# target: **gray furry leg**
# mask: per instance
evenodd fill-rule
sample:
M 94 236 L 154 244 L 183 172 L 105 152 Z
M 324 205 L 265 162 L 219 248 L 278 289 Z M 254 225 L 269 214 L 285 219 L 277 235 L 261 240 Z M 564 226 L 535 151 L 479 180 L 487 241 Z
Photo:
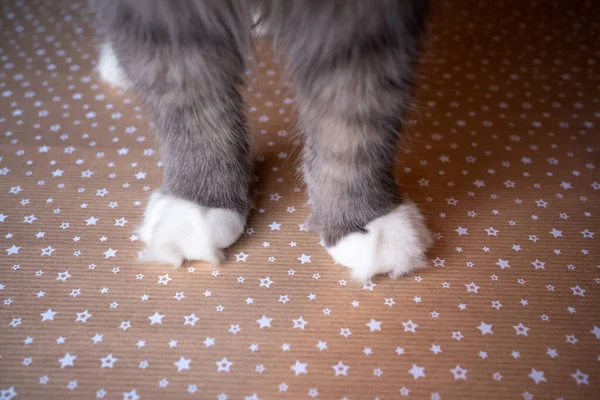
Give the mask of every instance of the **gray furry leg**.
M 425 252 L 432 241 L 421 214 L 413 202 L 402 201 L 394 175 L 394 162 L 404 106 L 409 102 L 419 37 L 426 11 L 426 2 L 421 0 L 365 2 L 361 0 L 271 2 L 267 14 L 270 32 L 286 53 L 290 71 L 296 84 L 301 126 L 306 136 L 303 157 L 303 171 L 313 209 L 309 225 L 320 234 L 329 252 L 338 263 L 351 268 L 358 279 L 365 280 L 377 273 L 390 271 L 402 275 L 423 264 Z
M 249 40 L 252 17 L 242 2 L 223 0 L 93 0 L 92 5 L 106 31 L 108 41 L 124 74 L 149 111 L 155 124 L 161 155 L 164 162 L 164 180 L 161 188 L 152 195 L 139 233 L 148 246 L 145 259 L 179 266 L 185 259 L 208 261 L 217 264 L 222 258 L 222 249 L 231 245 L 243 232 L 246 218 L 250 210 L 249 184 L 251 179 L 250 145 L 240 90 L 244 68 L 243 55 Z

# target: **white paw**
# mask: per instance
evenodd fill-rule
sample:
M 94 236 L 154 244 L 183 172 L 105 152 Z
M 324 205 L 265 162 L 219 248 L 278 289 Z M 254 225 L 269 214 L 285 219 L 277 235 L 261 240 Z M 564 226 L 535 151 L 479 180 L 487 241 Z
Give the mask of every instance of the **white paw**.
M 163 194 L 159 192 L 154 192 L 151 197 L 145 215 L 144 220 L 138 231 L 141 239 L 149 246 L 143 256 L 142 260 L 169 264 L 175 266 L 180 266 L 184 260 L 202 260 L 217 265 L 223 260 L 223 249 L 232 245 L 244 233 L 245 217 L 236 211 L 226 209 L 204 207 L 189 201 Z
M 125 90 L 133 86 L 127 78 L 121 68 L 118 60 L 111 46 L 108 42 L 102 44 L 100 51 L 99 60 L 96 69 L 101 79 L 112 86 Z
M 368 233 L 353 233 L 340 240 L 335 246 L 326 249 L 337 263 L 352 269 L 352 273 L 355 279 L 363 282 L 380 273 L 390 272 L 395 276 L 405 274 L 424 265 L 426 251 L 433 243 L 433 238 L 426 225 L 424 218 L 414 203 L 410 201 L 406 201 L 389 213 L 374 220 L 365 227 Z

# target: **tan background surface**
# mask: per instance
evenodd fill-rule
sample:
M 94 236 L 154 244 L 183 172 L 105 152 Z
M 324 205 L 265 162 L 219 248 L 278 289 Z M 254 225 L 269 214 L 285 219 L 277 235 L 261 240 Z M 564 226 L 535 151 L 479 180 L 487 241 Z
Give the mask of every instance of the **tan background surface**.
M 254 136 L 260 141 L 264 162 L 258 164 L 260 194 L 246 234 L 228 253 L 228 261 L 217 270 L 198 262 L 179 269 L 136 263 L 142 245 L 131 232 L 141 218 L 148 195 L 161 182 L 161 169 L 149 123 L 133 94 L 119 92 L 99 83 L 92 73 L 98 41 L 90 17 L 81 1 L 3 1 L 0 47 L 0 243 L 0 399 L 74 398 L 329 399 L 459 398 L 588 399 L 598 395 L 600 374 L 599 249 L 600 182 L 597 151 L 600 110 L 600 10 L 596 1 L 435 1 L 416 99 L 416 110 L 409 115 L 406 140 L 399 154 L 398 176 L 406 195 L 420 204 L 438 241 L 429 254 L 431 267 L 396 281 L 380 276 L 364 287 L 349 281 L 347 271 L 331 262 L 316 236 L 302 228 L 309 211 L 302 184 L 296 172 L 298 148 L 294 137 L 292 96 L 267 45 L 259 45 L 260 64 L 250 63 L 248 101 Z

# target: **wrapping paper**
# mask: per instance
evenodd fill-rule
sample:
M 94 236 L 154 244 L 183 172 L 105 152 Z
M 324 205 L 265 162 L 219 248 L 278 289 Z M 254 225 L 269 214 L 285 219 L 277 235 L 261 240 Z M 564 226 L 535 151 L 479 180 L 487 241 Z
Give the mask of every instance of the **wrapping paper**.
M 304 223 L 310 210 L 298 168 L 299 145 L 292 88 L 268 43 L 258 42 L 258 60 L 249 60 L 246 97 L 253 135 L 260 146 L 256 204 L 243 237 L 227 253 L 227 262 L 216 268 L 196 261 L 177 269 L 137 262 L 144 247 L 134 233 L 149 195 L 161 183 L 161 163 L 149 120 L 134 93 L 118 91 L 100 82 L 93 71 L 100 41 L 84 1 L 21 1 L 3 2 L 0 38 L 0 243 L 0 399 L 141 399 L 165 398 L 234 399 L 393 399 L 398 398 L 433 399 L 590 399 L 598 396 L 600 353 L 598 218 L 600 214 L 598 160 L 600 30 L 598 1 L 436 1 L 425 42 L 414 101 L 410 104 L 396 171 L 405 195 L 419 204 L 436 238 L 425 268 L 396 280 L 382 275 L 363 285 L 352 282 L 346 269 L 334 263 Z

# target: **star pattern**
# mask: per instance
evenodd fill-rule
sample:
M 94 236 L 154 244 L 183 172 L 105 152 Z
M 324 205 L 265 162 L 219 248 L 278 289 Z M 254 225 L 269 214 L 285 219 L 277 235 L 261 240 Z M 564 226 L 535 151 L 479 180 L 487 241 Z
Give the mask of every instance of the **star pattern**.
M 0 81 L 2 152 L 0 156 L 0 236 L 3 257 L 0 266 L 0 331 L 7 346 L 0 346 L 0 399 L 49 397 L 54 398 L 232 398 L 460 398 L 463 393 L 493 398 L 499 383 L 509 398 L 593 398 L 598 391 L 598 284 L 598 227 L 600 178 L 597 163 L 598 98 L 590 91 L 599 84 L 597 51 L 591 46 L 600 34 L 592 16 L 600 14 L 599 2 L 522 2 L 494 1 L 436 2 L 415 93 L 417 108 L 405 114 L 407 143 L 398 153 L 397 176 L 404 193 L 421 207 L 437 241 L 421 270 L 395 280 L 384 274 L 360 285 L 329 258 L 319 237 L 309 229 L 306 190 L 293 169 L 300 151 L 288 128 L 296 117 L 291 83 L 267 43 L 257 42 L 258 61 L 249 59 L 246 72 L 249 125 L 263 152 L 256 161 L 259 191 L 244 236 L 226 252 L 226 261 L 218 268 L 192 261 L 177 269 L 138 262 L 145 252 L 134 230 L 142 218 L 149 195 L 160 186 L 164 168 L 143 106 L 134 94 L 106 86 L 93 73 L 99 39 L 84 1 L 9 1 L 3 9 Z

